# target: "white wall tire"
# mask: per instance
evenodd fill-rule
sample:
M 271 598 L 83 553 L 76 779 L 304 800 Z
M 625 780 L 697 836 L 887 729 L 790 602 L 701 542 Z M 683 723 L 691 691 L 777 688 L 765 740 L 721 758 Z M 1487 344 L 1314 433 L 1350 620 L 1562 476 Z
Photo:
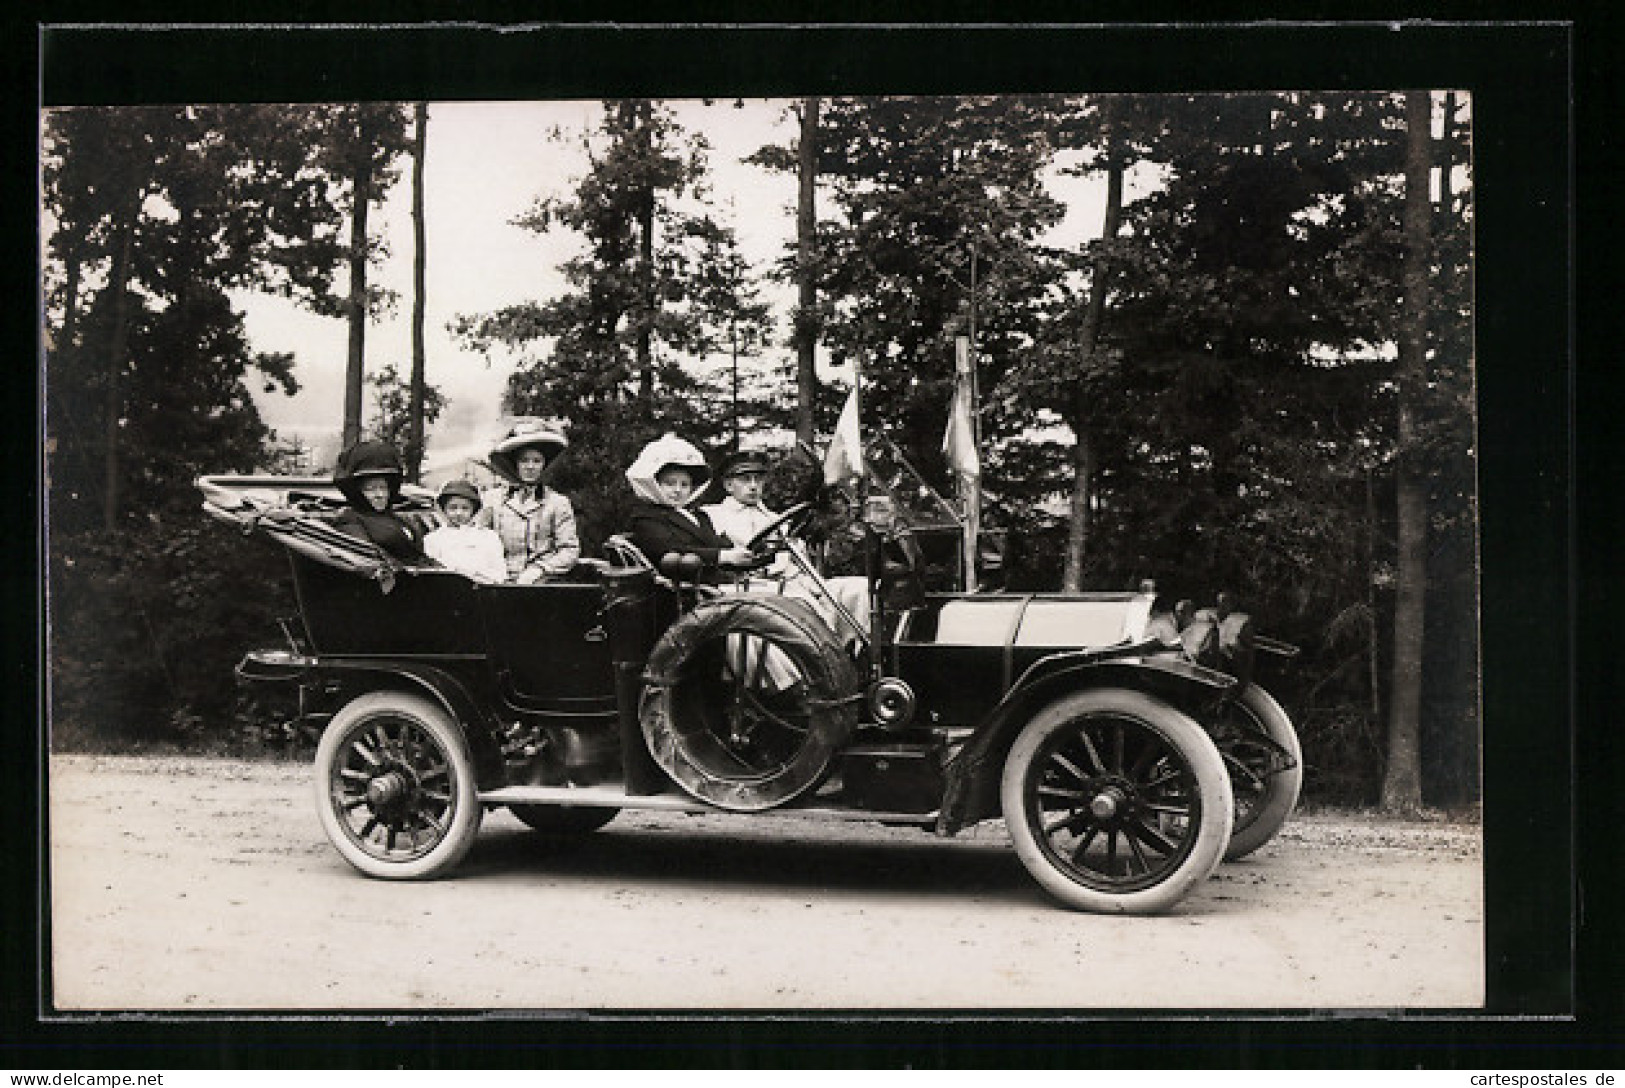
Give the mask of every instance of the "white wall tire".
M 1251 854 L 1274 838 L 1296 807 L 1303 779 L 1303 759 L 1300 741 L 1287 713 L 1269 693 L 1256 684 L 1248 684 L 1236 699 L 1230 712 L 1244 715 L 1272 741 L 1291 755 L 1294 766 L 1266 774 L 1260 773 L 1277 753 L 1246 744 L 1247 724 L 1239 730 L 1239 738 L 1229 737 L 1220 743 L 1220 751 L 1230 774 L 1236 807 L 1232 837 L 1223 857 L 1230 862 Z
M 1121 688 L 1074 692 L 1041 709 L 1021 731 L 1006 760 L 1001 785 L 1002 808 L 1017 854 L 1038 883 L 1068 907 L 1102 913 L 1151 914 L 1170 909 L 1213 873 L 1231 837 L 1234 802 L 1223 761 L 1208 734 L 1182 712 L 1146 694 Z
M 464 735 L 443 708 L 421 696 L 382 690 L 358 697 L 339 711 L 324 730 L 315 759 L 315 800 L 324 831 L 343 858 L 367 876 L 385 879 L 429 879 L 446 873 L 468 852 L 480 825 L 483 811 L 477 795 L 473 764 Z

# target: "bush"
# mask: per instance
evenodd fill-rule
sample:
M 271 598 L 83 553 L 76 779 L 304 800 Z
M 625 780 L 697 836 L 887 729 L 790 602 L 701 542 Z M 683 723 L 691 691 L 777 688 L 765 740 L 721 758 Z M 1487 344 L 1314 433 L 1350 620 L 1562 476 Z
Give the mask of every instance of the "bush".
M 241 693 L 233 669 L 246 649 L 281 641 L 276 619 L 295 614 L 286 562 L 280 549 L 245 540 L 227 527 L 207 522 L 179 526 L 153 522 L 138 528 L 51 536 L 47 591 L 52 747 L 114 749 L 166 744 L 223 750 L 264 747 L 282 734 L 273 718 L 284 709 L 273 698 Z

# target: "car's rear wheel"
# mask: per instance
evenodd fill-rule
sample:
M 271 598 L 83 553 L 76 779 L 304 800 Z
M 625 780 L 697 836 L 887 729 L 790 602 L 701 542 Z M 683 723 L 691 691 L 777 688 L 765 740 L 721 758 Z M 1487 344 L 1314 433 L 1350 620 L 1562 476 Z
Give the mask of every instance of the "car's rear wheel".
M 1230 838 L 1233 802 L 1225 767 L 1211 739 L 1193 720 L 1169 705 L 1137 691 L 1103 689 L 1073 693 L 1045 707 L 1022 729 L 1007 758 L 1001 784 L 1002 809 L 1017 853 L 1038 883 L 1068 906 L 1089 911 L 1140 914 L 1170 909 L 1214 871 Z
M 460 860 L 472 844 L 481 822 L 482 809 L 478 800 L 472 760 L 462 733 L 442 708 L 419 696 L 399 692 L 373 692 L 355 699 L 336 714 L 325 729 L 316 754 L 315 790 L 319 816 L 330 841 L 345 859 L 366 875 L 387 879 L 425 879 L 443 874 Z
M 1236 807 L 1233 832 L 1224 860 L 1236 860 L 1255 852 L 1277 834 L 1294 809 L 1301 789 L 1303 774 L 1301 745 L 1288 715 L 1268 692 L 1256 684 L 1248 684 L 1225 711 L 1242 719 L 1223 730 L 1217 745 L 1230 775 Z
M 514 816 L 531 829 L 549 835 L 579 835 L 598 830 L 613 820 L 619 812 L 619 808 L 591 807 L 539 804 L 517 804 L 508 806 Z

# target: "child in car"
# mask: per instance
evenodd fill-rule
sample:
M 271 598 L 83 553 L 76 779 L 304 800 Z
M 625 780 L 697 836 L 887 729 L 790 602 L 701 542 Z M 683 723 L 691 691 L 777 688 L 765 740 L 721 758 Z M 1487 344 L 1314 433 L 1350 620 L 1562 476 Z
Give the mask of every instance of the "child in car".
M 499 583 L 507 578 L 507 567 L 502 540 L 494 530 L 476 525 L 473 520 L 481 505 L 478 489 L 466 479 L 454 479 L 443 485 L 435 500 L 447 523 L 428 534 L 423 541 L 425 554 L 445 566 L 480 582 Z

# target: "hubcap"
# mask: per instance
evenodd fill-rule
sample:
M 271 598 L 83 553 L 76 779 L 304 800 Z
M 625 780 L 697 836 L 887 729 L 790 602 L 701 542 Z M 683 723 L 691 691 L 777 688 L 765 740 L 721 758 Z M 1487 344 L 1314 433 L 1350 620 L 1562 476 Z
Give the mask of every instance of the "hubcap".
M 1115 786 L 1111 786 L 1096 794 L 1090 803 L 1090 810 L 1096 818 L 1104 820 L 1114 818 L 1127 799 L 1121 790 Z
M 371 779 L 367 787 L 366 794 L 369 805 L 376 811 L 391 807 L 405 796 L 410 784 L 405 776 L 397 770 Z

